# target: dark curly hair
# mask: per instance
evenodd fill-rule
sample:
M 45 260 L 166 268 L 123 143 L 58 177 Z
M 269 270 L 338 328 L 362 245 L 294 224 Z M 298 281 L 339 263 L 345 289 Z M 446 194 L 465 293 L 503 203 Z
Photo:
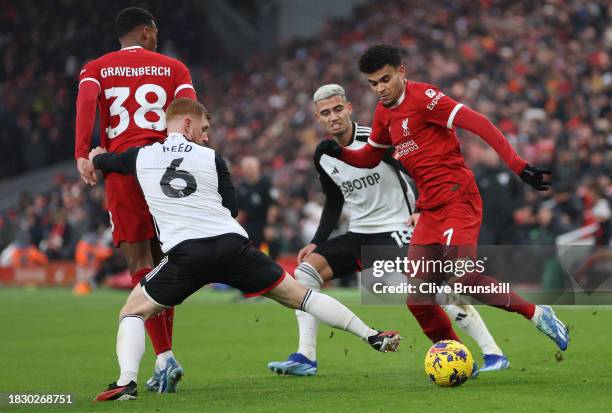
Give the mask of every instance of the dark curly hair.
M 378 44 L 380 45 L 375 45 L 368 48 L 359 59 L 359 71 L 365 74 L 371 74 L 381 69 L 386 65 L 388 65 L 396 68 L 401 65 L 401 55 L 399 49 L 393 46 L 384 44 Z

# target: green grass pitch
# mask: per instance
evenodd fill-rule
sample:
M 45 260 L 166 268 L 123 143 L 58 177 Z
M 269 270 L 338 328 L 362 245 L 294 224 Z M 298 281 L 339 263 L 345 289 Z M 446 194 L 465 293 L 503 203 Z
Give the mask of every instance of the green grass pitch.
M 233 294 L 203 291 L 190 298 L 176 310 L 174 353 L 185 368 L 185 375 L 177 394 L 161 395 L 146 392 L 144 385 L 152 370 L 154 360 L 149 340 L 139 375 L 139 397 L 137 401 L 118 403 L 94 403 L 91 399 L 117 377 L 115 342 L 118 312 L 127 294 L 123 292 L 102 290 L 85 297 L 75 297 L 66 289 L 0 289 L 0 301 L 3 311 L 0 332 L 1 364 L 0 383 L 0 411 L 133 412 L 281 412 L 285 411 L 316 412 L 442 412 L 447 411 L 560 412 L 605 411 L 612 408 L 612 307 L 587 308 L 557 307 L 557 314 L 571 326 L 571 346 L 559 361 L 555 345 L 518 315 L 480 306 L 481 314 L 512 363 L 511 370 L 485 374 L 458 388 L 438 388 L 428 382 L 423 370 L 423 359 L 429 344 L 404 306 L 361 306 L 357 290 L 326 290 L 350 307 L 370 325 L 380 328 L 400 330 L 405 339 L 396 354 L 378 354 L 351 334 L 321 326 L 319 333 L 319 376 L 304 378 L 276 376 L 266 369 L 267 361 L 283 359 L 296 348 L 297 329 L 293 312 L 267 300 L 235 303 Z M 6 404 L 9 393 L 73 394 L 73 406 L 19 406 Z M 481 356 L 475 342 L 463 337 L 478 361 Z

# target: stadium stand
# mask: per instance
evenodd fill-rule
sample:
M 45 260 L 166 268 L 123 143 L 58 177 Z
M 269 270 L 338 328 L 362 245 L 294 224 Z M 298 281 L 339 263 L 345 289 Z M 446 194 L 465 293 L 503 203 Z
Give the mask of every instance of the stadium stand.
M 372 2 L 356 10 L 350 19 L 328 21 L 318 37 L 282 45 L 275 53 L 256 54 L 241 68 L 223 62 L 223 52 L 212 47 L 205 53 L 203 25 L 194 24 L 191 31 L 178 30 L 189 14 L 188 4 L 152 8 L 159 19 L 161 52 L 179 56 L 189 65 L 200 97 L 213 112 L 212 144 L 231 162 L 236 181 L 241 179 L 240 160 L 247 155 L 257 155 L 278 196 L 266 234 L 282 253 L 292 252 L 309 239 L 300 238 L 300 227 L 305 218 L 304 205 L 318 198 L 318 182 L 310 159 L 321 134 L 312 117 L 311 94 L 321 83 L 341 83 L 346 87 L 360 123 L 368 124 L 376 101 L 357 71 L 357 58 L 368 45 L 383 42 L 401 46 L 410 78 L 435 84 L 445 92 L 490 117 L 528 162 L 553 168 L 555 185 L 550 193 L 540 194 L 512 184 L 515 179 L 480 140 L 461 131 L 464 155 L 475 169 L 485 202 L 483 243 L 550 244 L 561 234 L 591 224 L 598 224 L 597 243 L 610 244 L 612 149 L 612 119 L 609 100 L 612 87 L 612 28 L 608 24 L 612 9 L 606 1 L 506 2 L 480 1 L 419 2 L 417 6 L 406 7 L 403 1 Z M 86 60 L 117 47 L 110 24 L 115 5 L 91 1 L 27 2 L 4 2 L 0 14 L 0 46 L 4 52 L 0 65 L 0 151 L 6 159 L 0 165 L 0 180 L 72 157 L 74 112 L 78 70 Z M 0 250 L 17 239 L 28 239 L 50 258 L 73 258 L 75 247 L 84 234 L 107 224 L 101 188 L 87 188 L 76 180 L 59 178 L 49 191 L 22 196 L 19 203 L 0 213 Z M 54 12 L 40 12 L 53 6 Z

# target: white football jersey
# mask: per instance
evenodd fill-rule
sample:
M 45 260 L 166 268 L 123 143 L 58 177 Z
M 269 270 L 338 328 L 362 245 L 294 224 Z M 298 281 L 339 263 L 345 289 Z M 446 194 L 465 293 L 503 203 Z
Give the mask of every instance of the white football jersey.
M 140 148 L 136 160 L 136 175 L 155 223 L 163 253 L 185 240 L 208 238 L 230 233 L 235 233 L 248 238 L 246 231 L 231 215 L 230 211 L 222 205 L 222 198 L 218 190 L 219 180 L 216 167 L 214 150 L 192 143 L 181 134 L 173 133 L 163 142 Z
M 328 155 L 322 155 L 319 162 L 320 168 L 336 185 L 340 190 L 344 199 L 344 205 L 350 216 L 348 231 L 356 233 L 375 233 L 399 231 L 413 231 L 406 223 L 414 209 L 415 197 L 405 175 L 383 161 L 373 169 L 356 168 Z M 346 147 L 350 149 L 358 149 L 365 145 L 372 129 L 354 123 L 353 141 Z

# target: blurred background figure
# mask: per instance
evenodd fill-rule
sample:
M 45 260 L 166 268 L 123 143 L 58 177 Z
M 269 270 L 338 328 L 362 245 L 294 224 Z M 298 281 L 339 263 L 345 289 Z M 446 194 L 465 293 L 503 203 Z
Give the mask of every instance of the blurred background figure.
M 585 194 L 589 207 L 585 214 L 585 220 L 592 222 L 598 225 L 598 229 L 596 233 L 596 245 L 606 245 L 611 238 L 612 224 L 612 210 L 610 204 L 610 202 L 605 195 L 604 191 L 598 183 L 594 182 L 586 187 Z
M 108 230 L 103 226 L 99 226 L 96 230 L 87 232 L 83 235 L 76 245 L 74 258 L 76 266 L 76 280 L 73 292 L 77 295 L 82 295 L 90 293 L 93 285 L 94 287 L 99 280 L 94 279 L 96 275 L 105 261 L 113 256 L 114 252 L 112 246 L 112 236 Z
M 240 209 L 239 213 L 238 220 L 243 225 L 256 247 L 269 252 L 269 247 L 264 234 L 264 230 L 268 221 L 268 213 L 273 202 L 271 193 L 272 189 L 269 179 L 262 175 L 260 162 L 255 156 L 248 156 L 243 158 L 240 164 L 241 170 L 241 180 L 237 188 L 238 204 Z M 274 238 L 274 235 L 269 233 L 267 239 Z
M 22 232 L 3 252 L 0 261 L 3 266 L 10 266 L 14 268 L 30 268 L 47 265 L 49 261 L 48 257 L 35 246 L 32 244 L 28 234 Z
M 483 220 L 479 242 L 484 245 L 512 245 L 520 240 L 513 224 L 514 218 L 513 214 L 524 202 L 524 188 L 522 182 L 510 171 L 503 164 L 493 149 L 487 146 L 483 150 L 477 167 L 475 171 L 476 181 L 480 191 L 483 202 Z

